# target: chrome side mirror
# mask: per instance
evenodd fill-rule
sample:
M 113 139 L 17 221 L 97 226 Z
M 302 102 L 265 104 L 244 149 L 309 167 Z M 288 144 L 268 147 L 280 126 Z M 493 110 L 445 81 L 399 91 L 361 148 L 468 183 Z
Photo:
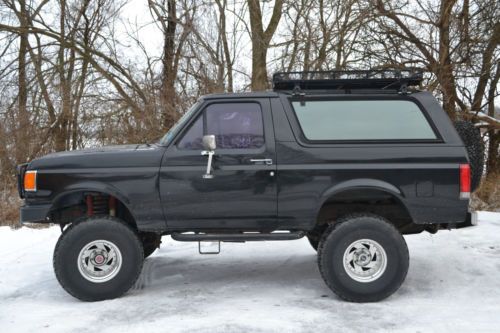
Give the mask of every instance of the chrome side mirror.
M 202 141 L 204 149 L 210 151 L 214 151 L 216 148 L 216 142 L 215 135 L 204 135 Z
M 208 158 L 206 172 L 202 177 L 205 179 L 210 179 L 214 177 L 212 173 L 212 161 L 215 149 L 216 149 L 216 142 L 215 135 L 205 135 L 202 140 L 203 146 L 205 150 L 201 152 L 202 157 L 203 156 L 208 156 Z

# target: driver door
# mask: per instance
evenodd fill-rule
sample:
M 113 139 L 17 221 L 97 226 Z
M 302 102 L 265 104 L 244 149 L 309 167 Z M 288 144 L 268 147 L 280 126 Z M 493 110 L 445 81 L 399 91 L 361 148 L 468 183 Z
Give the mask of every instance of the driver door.
M 277 192 L 275 144 L 269 98 L 245 100 L 207 100 L 191 120 L 172 142 L 163 158 L 160 173 L 160 195 L 167 226 L 171 228 L 190 230 L 200 228 L 274 230 L 277 225 Z M 207 156 L 202 155 L 203 148 L 202 139 L 204 135 L 215 135 L 217 147 L 212 162 L 212 178 L 204 178 L 207 166 Z

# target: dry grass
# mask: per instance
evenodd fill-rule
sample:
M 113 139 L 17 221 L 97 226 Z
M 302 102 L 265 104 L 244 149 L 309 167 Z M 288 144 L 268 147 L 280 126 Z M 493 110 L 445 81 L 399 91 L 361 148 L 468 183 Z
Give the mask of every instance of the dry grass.
M 500 174 L 492 174 L 485 178 L 482 182 L 478 190 L 473 194 L 471 203 L 471 207 L 475 210 L 500 211 Z
M 22 202 L 18 195 L 17 189 L 14 187 L 8 187 L 1 191 L 0 192 L 0 226 L 9 226 L 16 229 L 21 227 L 19 220 L 19 208 Z

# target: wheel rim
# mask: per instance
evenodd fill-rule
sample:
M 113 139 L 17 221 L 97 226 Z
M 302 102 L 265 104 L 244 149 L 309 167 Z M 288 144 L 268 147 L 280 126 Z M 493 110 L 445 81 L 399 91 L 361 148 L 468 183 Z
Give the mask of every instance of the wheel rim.
M 77 261 L 78 268 L 82 276 L 89 281 L 96 283 L 102 283 L 110 280 L 116 276 L 120 270 L 122 265 L 122 256 L 118 247 L 112 242 L 105 240 L 97 240 L 89 243 L 83 247 L 79 254 Z
M 343 258 L 343 263 L 345 271 L 350 277 L 356 281 L 366 283 L 375 281 L 385 272 L 387 265 L 387 256 L 383 247 L 376 241 L 368 239 L 362 239 L 354 242 L 346 248 Z

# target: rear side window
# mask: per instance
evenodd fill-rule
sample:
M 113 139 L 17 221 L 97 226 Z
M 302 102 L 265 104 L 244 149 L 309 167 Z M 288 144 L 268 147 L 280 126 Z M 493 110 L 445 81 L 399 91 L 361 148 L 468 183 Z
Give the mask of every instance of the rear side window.
M 411 101 L 399 100 L 366 100 L 362 101 L 340 100 L 333 101 L 307 101 L 301 105 L 301 101 L 293 101 L 292 105 L 304 135 L 309 141 L 376 140 L 430 140 L 438 138 L 419 107 Z

